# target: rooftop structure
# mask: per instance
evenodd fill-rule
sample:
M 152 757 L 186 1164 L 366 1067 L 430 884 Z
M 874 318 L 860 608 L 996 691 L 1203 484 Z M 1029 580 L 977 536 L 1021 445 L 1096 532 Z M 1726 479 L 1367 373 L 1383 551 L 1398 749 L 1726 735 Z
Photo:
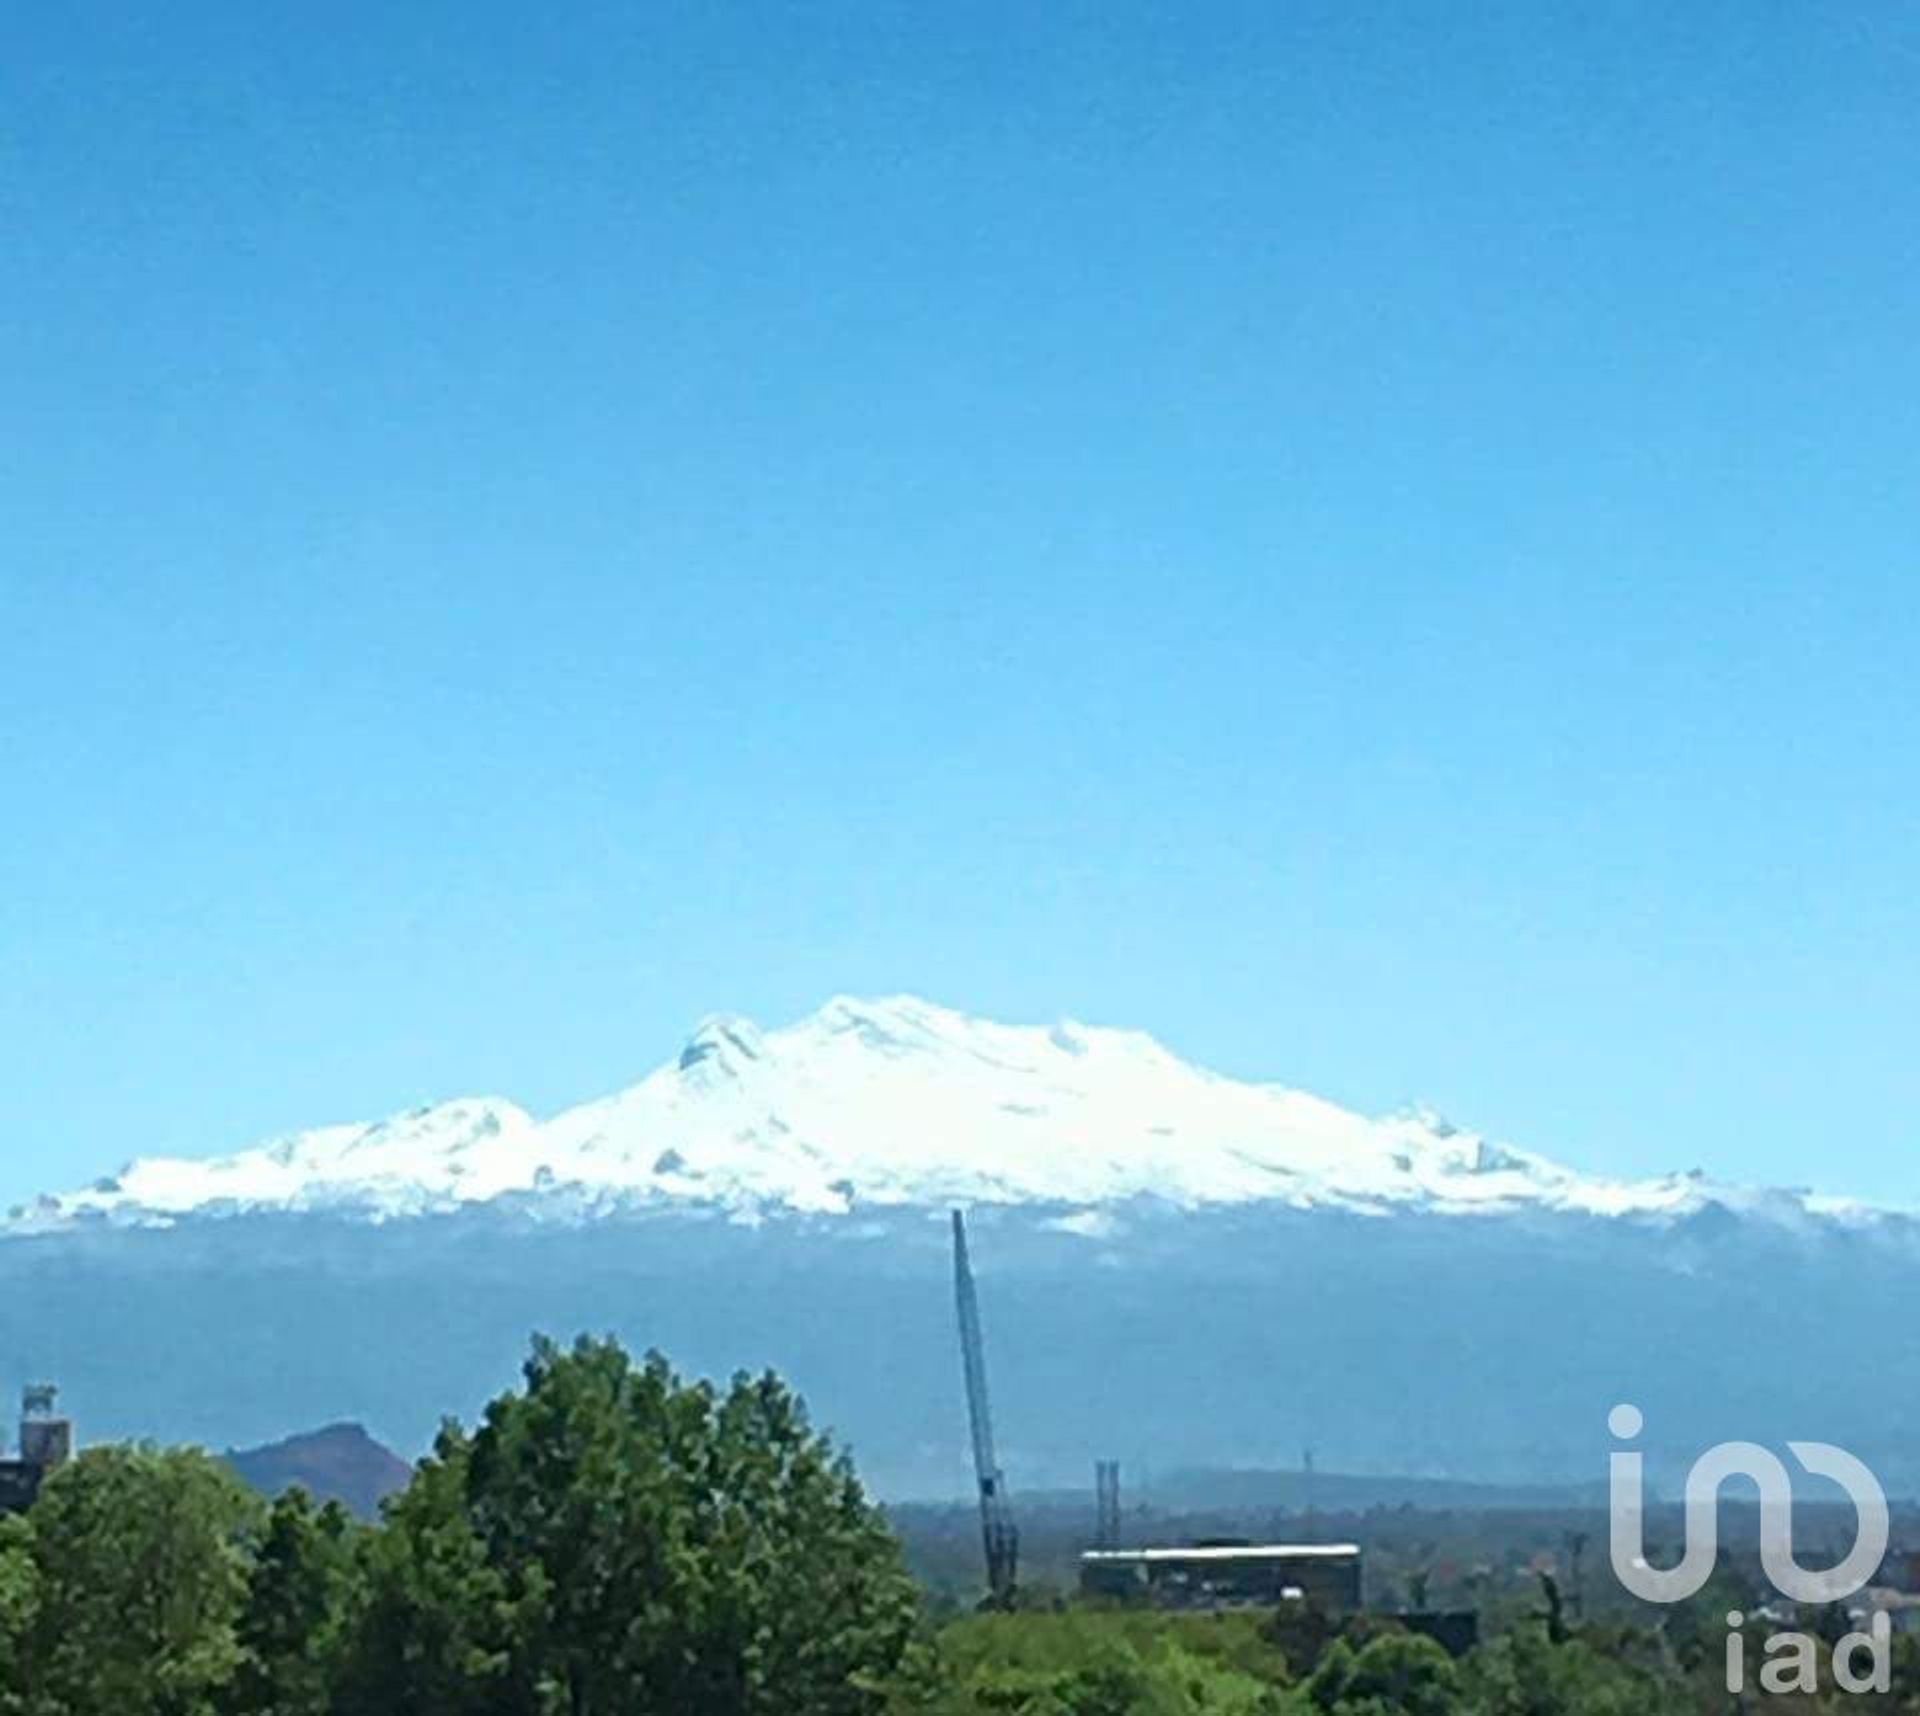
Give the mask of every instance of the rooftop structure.
M 1336 1614 L 1360 1608 L 1362 1557 L 1358 1544 L 1287 1544 L 1207 1543 L 1198 1545 L 1092 1550 L 1081 1555 L 1081 1587 L 1086 1594 L 1143 1600 L 1162 1607 L 1222 1608 L 1245 1606 L 1274 1606 L 1289 1600 L 1309 1602 Z
M 18 1455 L 11 1459 L 0 1459 L 0 1513 L 21 1512 L 32 1505 L 47 1475 L 67 1463 L 73 1455 L 74 1437 L 72 1421 L 57 1415 L 57 1388 L 48 1384 L 33 1384 L 23 1390 Z

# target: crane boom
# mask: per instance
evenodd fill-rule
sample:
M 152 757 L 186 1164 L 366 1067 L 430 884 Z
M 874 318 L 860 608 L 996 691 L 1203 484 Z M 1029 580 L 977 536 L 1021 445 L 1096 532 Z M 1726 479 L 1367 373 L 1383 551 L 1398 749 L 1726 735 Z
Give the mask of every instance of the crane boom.
M 1018 1536 L 1007 1501 L 1005 1483 L 995 1455 L 977 1294 L 971 1268 L 963 1213 L 956 1209 L 952 1214 L 955 1291 L 973 1458 L 978 1490 L 989 1599 L 1000 1606 L 1011 1604 L 1017 1576 Z

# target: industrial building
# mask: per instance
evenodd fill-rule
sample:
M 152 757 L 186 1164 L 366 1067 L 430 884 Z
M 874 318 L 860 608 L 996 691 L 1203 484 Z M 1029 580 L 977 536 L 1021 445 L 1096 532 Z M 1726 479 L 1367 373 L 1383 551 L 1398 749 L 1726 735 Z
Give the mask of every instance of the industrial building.
M 1333 1616 L 1355 1613 L 1362 1607 L 1362 1556 L 1358 1544 L 1255 1544 L 1239 1540 L 1215 1540 L 1182 1547 L 1123 1548 L 1119 1463 L 1103 1458 L 1095 1464 L 1096 1547 L 1080 1555 L 1080 1585 L 1086 1595 L 1169 1608 L 1221 1609 L 1303 1602 Z M 987 1607 L 1012 1608 L 1016 1603 L 1019 1542 L 1004 1477 L 995 1452 L 978 1294 L 972 1270 L 964 1213 L 956 1209 L 951 1216 L 956 1308 L 987 1580 Z
M 48 1474 L 66 1464 L 73 1454 L 74 1437 L 72 1421 L 57 1415 L 57 1389 L 48 1384 L 31 1385 L 23 1391 L 18 1454 L 13 1458 L 0 1460 L 0 1513 L 19 1513 L 31 1506 Z
M 1286 1601 L 1304 1601 L 1337 1616 L 1361 1607 L 1362 1557 L 1358 1544 L 1268 1544 L 1215 1542 L 1190 1546 L 1089 1550 L 1080 1559 L 1081 1588 L 1084 1594 L 1148 1602 L 1157 1607 L 1186 1608 L 1272 1607 Z

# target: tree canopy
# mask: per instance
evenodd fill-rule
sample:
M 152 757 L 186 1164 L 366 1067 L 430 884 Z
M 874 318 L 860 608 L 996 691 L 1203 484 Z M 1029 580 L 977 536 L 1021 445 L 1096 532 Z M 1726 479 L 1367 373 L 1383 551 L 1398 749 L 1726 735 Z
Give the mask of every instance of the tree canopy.
M 398 1696 L 420 1711 L 486 1710 L 504 1716 L 680 1716 L 857 1716 L 878 1706 L 870 1686 L 895 1666 L 916 1621 L 916 1597 L 892 1538 L 845 1457 L 809 1425 L 803 1406 L 775 1376 L 736 1377 L 726 1389 L 680 1380 L 658 1354 L 636 1364 L 613 1342 L 583 1341 L 568 1351 L 537 1342 L 521 1390 L 495 1400 L 472 1435 L 448 1426 L 408 1492 L 392 1509 L 370 1562 L 366 1612 L 351 1677 L 373 1709 Z

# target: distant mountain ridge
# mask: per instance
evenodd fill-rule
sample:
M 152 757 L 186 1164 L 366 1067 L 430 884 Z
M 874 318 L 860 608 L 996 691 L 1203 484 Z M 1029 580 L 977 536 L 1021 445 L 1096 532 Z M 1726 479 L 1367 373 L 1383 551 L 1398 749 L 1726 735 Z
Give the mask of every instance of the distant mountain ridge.
M 18 1234 L 96 1226 L 150 1226 L 268 1211 L 326 1213 L 386 1221 L 488 1206 L 534 1219 L 582 1222 L 615 1212 L 701 1208 L 746 1221 L 784 1213 L 840 1218 L 878 1209 L 968 1204 L 1053 1206 L 1063 1230 L 1102 1238 L 1121 1207 L 1143 1199 L 1183 1209 L 1244 1205 L 1469 1215 L 1540 1211 L 1668 1222 L 1718 1207 L 1779 1219 L 1873 1223 L 1880 1213 L 1848 1200 L 1720 1186 L 1692 1173 L 1631 1182 L 1588 1175 L 1418 1112 L 1371 1119 L 1290 1087 L 1233 1080 L 1185 1062 L 1146 1034 L 1063 1021 L 1049 1026 L 999 1025 L 907 996 L 865 1001 L 839 997 L 799 1023 L 769 1033 L 734 1015 L 706 1020 L 676 1056 L 633 1087 L 541 1121 L 501 1098 L 458 1099 L 369 1125 L 326 1126 L 211 1159 L 136 1157 L 112 1177 L 14 1209 L 3 1230 Z
M 1608 1487 L 1603 1480 L 1555 1485 L 1490 1484 L 1442 1478 L 1324 1471 L 1198 1468 L 1171 1472 L 1154 1478 L 1150 1497 L 1157 1506 L 1190 1509 L 1275 1509 L 1301 1516 L 1311 1511 L 1352 1513 L 1376 1509 L 1412 1508 L 1430 1511 L 1523 1511 L 1605 1507 Z

